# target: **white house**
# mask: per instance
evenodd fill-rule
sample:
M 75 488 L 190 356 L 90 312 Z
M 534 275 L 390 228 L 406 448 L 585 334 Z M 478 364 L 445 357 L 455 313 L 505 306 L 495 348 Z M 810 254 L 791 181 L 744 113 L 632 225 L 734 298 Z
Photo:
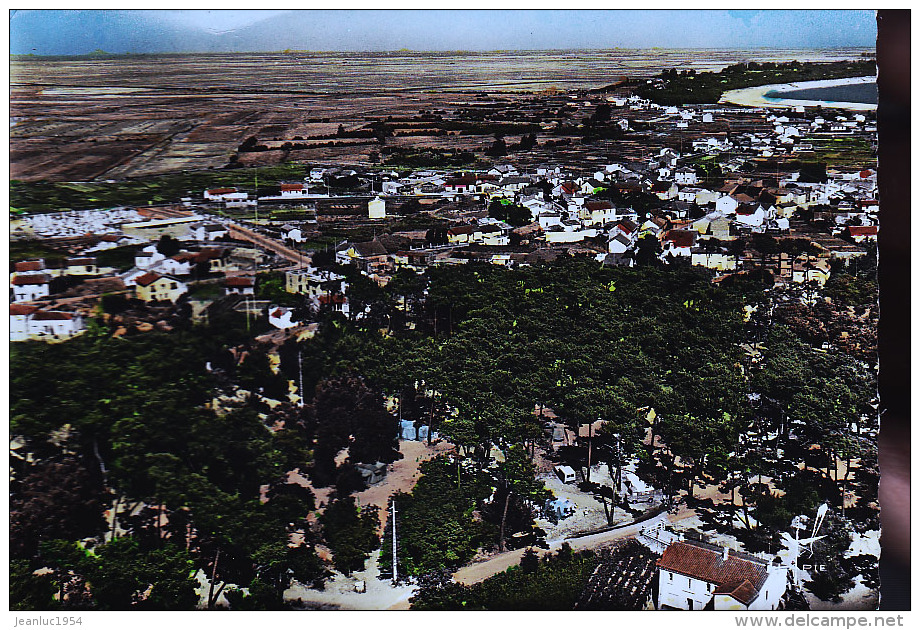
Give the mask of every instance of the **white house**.
M 100 271 L 95 257 L 82 257 L 80 258 L 71 258 L 66 260 L 65 267 L 65 274 L 70 276 L 91 275 L 98 275 Z
M 281 235 L 284 239 L 288 239 L 299 243 L 306 240 L 300 228 L 289 224 L 281 225 L 280 232 L 281 230 Z
M 328 271 L 324 271 L 311 267 L 287 271 L 285 287 L 286 291 L 290 293 L 306 295 L 313 300 L 318 300 L 321 296 L 336 293 L 345 293 L 348 287 L 344 276 Z
M 679 184 L 690 185 L 698 183 L 698 178 L 695 170 L 688 167 L 681 167 L 674 171 L 674 181 Z
M 587 238 L 592 238 L 597 235 L 597 230 L 592 229 L 578 230 L 561 230 L 558 228 L 544 232 L 544 240 L 549 243 L 564 243 L 579 242 Z
M 23 341 L 29 339 L 29 320 L 32 314 L 38 310 L 38 306 L 10 303 L 10 341 Z
M 716 210 L 722 214 L 730 214 L 734 212 L 740 203 L 733 197 L 729 195 L 725 195 L 716 200 Z
M 736 220 L 740 223 L 754 228 L 762 226 L 768 215 L 766 210 L 760 205 L 755 206 L 752 204 L 741 204 L 736 209 Z
M 227 227 L 223 225 L 214 223 L 202 223 L 192 228 L 191 233 L 195 240 L 202 241 L 212 241 L 227 236 L 229 232 Z
M 505 164 L 501 165 L 497 165 L 490 169 L 487 173 L 494 176 L 499 177 L 504 177 L 515 176 L 518 174 L 518 170 L 513 166 L 509 164 Z
M 78 314 L 54 311 L 37 311 L 31 315 L 29 323 L 29 334 L 30 338 L 59 340 L 72 337 L 84 331 L 85 327 L 82 319 Z
M 135 266 L 141 269 L 148 269 L 152 267 L 157 263 L 165 259 L 166 256 L 157 251 L 156 245 L 150 245 L 145 247 L 135 255 Z
M 253 278 L 245 276 L 236 276 L 226 278 L 224 282 L 225 292 L 228 295 L 254 295 L 254 282 Z
M 282 183 L 280 186 L 280 196 L 283 198 L 303 198 L 309 193 L 308 189 L 303 183 Z
M 10 341 L 22 341 L 33 339 L 50 341 L 67 339 L 83 332 L 85 327 L 82 317 L 74 313 L 38 310 L 36 306 L 17 304 L 10 304 Z
M 13 301 L 17 302 L 32 301 L 49 295 L 50 291 L 50 277 L 46 274 L 29 274 L 25 275 L 16 275 L 11 281 L 11 286 L 13 294 Z
M 694 246 L 698 232 L 691 230 L 672 229 L 667 232 L 661 242 L 664 255 L 670 254 L 676 256 L 685 256 L 690 257 L 692 253 L 692 247 Z
M 632 248 L 632 240 L 627 236 L 619 232 L 614 234 L 611 232 L 611 237 L 608 243 L 608 253 L 621 254 Z
M 658 609 L 699 610 L 707 609 L 722 610 L 777 610 L 788 583 L 788 571 L 786 567 L 746 554 L 725 548 L 694 541 L 678 541 L 670 544 L 657 562 L 658 570 Z
M 562 217 L 560 212 L 541 212 L 537 218 L 541 228 L 545 230 L 554 226 L 562 226 Z
M 244 201 L 249 198 L 247 192 L 240 192 L 236 187 L 228 187 L 226 188 L 221 188 L 211 189 L 204 191 L 203 196 L 205 200 L 216 202 L 235 201 Z
M 386 218 L 386 202 L 378 196 L 368 202 L 368 219 L 381 219 Z
M 382 194 L 389 195 L 398 195 L 400 191 L 404 186 L 404 185 L 396 181 L 384 181 L 381 186 Z
M 293 309 L 285 307 L 277 306 L 269 306 L 268 313 L 268 319 L 270 324 L 275 327 L 281 329 L 285 329 L 290 328 L 299 324 L 300 322 L 292 321 Z
M 188 253 L 181 253 L 172 257 L 164 259 L 153 266 L 158 273 L 166 275 L 188 275 L 191 273 L 193 256 Z
M 722 271 L 734 271 L 737 267 L 737 260 L 735 256 L 722 252 L 707 252 L 695 249 L 691 251 L 691 265 L 698 266 L 702 266 L 711 269 Z

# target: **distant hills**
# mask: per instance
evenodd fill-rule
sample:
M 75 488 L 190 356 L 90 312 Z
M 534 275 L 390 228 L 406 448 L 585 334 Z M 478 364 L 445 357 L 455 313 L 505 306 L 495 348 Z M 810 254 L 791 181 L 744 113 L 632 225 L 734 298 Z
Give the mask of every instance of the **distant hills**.
M 228 27 L 227 15 L 216 11 L 183 12 L 168 10 L 23 10 L 10 12 L 10 54 L 83 55 L 99 50 L 111 53 L 255 52 L 292 50 L 317 51 L 390 51 L 404 49 L 420 51 L 468 50 L 472 51 L 640 48 L 801 48 L 874 47 L 876 31 L 873 11 L 508 11 L 444 10 L 434 11 L 376 10 L 301 10 L 267 15 L 237 11 L 234 26 Z

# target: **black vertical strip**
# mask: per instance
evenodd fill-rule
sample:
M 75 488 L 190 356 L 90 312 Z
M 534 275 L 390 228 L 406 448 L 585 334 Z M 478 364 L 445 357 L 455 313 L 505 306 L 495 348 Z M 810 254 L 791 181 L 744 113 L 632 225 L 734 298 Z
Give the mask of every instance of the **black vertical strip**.
M 880 495 L 882 528 L 881 587 L 881 610 L 910 610 L 910 350 L 910 189 L 910 10 L 879 10 L 877 43 L 879 102 L 878 106 L 880 223 L 879 230 L 879 280 L 880 302 L 879 341 L 880 364 L 879 385 L 882 416 L 879 450 L 881 473 Z

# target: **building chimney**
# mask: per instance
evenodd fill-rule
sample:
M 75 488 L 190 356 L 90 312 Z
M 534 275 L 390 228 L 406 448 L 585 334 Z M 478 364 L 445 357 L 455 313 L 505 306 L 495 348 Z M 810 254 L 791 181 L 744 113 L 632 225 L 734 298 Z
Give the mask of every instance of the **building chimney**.
M 729 551 L 728 547 L 722 547 L 722 561 L 723 563 L 727 561 L 729 553 Z

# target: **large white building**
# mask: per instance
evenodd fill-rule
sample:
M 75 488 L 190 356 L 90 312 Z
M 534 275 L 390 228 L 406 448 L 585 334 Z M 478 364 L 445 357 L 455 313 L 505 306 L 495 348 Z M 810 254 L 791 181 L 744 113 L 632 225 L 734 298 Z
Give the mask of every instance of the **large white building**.
M 781 598 L 787 589 L 788 572 L 786 567 L 746 554 L 696 541 L 680 541 L 669 544 L 657 563 L 659 573 L 657 609 L 704 610 L 778 610 Z
M 48 341 L 59 341 L 68 339 L 85 331 L 85 325 L 82 317 L 75 313 L 41 310 L 37 306 L 21 304 L 10 304 L 10 341 L 25 341 L 30 339 Z

